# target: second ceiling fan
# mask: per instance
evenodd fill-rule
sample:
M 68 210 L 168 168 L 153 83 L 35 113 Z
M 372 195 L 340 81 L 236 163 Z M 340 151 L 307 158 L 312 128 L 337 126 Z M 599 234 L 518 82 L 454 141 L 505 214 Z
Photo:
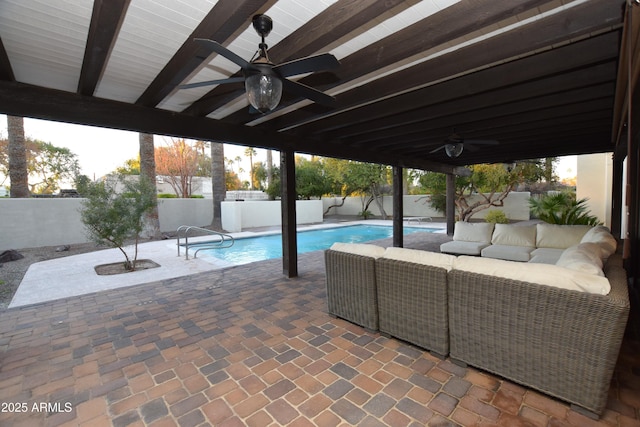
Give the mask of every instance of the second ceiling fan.
M 500 143 L 496 140 L 485 140 L 465 139 L 455 131 L 444 140 L 444 144 L 429 152 L 434 153 L 444 148 L 446 155 L 452 158 L 460 156 L 466 146 L 471 150 L 477 149 L 473 145 L 497 145 Z
M 262 114 L 274 109 L 280 101 L 283 89 L 295 95 L 309 99 L 317 103 L 330 106 L 335 98 L 311 87 L 289 79 L 288 77 L 315 72 L 332 70 L 338 68 L 340 64 L 334 55 L 326 53 L 290 61 L 277 65 L 272 63 L 268 56 L 268 47 L 265 43 L 265 39 L 273 27 L 273 21 L 267 15 L 262 14 L 253 16 L 252 23 L 254 28 L 262 38 L 258 51 L 251 61 L 247 61 L 217 42 L 212 40 L 199 38 L 193 40 L 208 49 L 221 55 L 241 67 L 242 76 L 182 85 L 178 88 L 186 89 L 211 85 L 230 83 L 244 82 L 247 96 L 251 105 Z

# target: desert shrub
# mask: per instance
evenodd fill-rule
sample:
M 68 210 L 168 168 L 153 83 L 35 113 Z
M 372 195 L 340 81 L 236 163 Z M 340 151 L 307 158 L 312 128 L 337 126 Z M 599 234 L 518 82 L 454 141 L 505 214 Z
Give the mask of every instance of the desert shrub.
M 529 198 L 529 204 L 531 212 L 534 216 L 548 223 L 554 224 L 573 225 L 589 225 L 593 226 L 601 224 L 598 218 L 590 213 L 586 205 L 587 198 L 577 200 L 574 192 L 560 192 L 545 195 L 540 197 L 533 197 Z
M 85 225 L 90 240 L 100 245 L 104 245 L 119 249 L 125 257 L 125 268 L 131 271 L 135 270 L 137 258 L 139 236 L 144 227 L 144 215 L 155 206 L 156 200 L 155 186 L 142 176 L 139 180 L 120 180 L 124 187 L 124 191 L 120 193 L 116 192 L 115 184 L 103 181 L 87 183 L 83 191 L 85 197 L 80 212 L 82 221 Z M 130 257 L 124 248 L 127 239 L 134 239 L 134 254 Z
M 489 223 L 494 223 L 505 224 L 509 223 L 509 221 L 506 215 L 503 211 L 499 210 L 492 210 L 487 213 L 485 217 L 485 221 Z

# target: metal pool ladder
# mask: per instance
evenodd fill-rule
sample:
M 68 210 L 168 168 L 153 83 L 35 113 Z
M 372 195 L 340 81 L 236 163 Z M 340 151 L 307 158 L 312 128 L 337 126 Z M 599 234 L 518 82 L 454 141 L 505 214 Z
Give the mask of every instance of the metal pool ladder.
M 199 243 L 191 243 L 192 246 L 197 245 L 198 247 L 193 254 L 196 259 L 198 251 L 206 249 L 218 249 L 231 247 L 234 243 L 234 238 L 230 235 L 207 229 L 200 227 L 183 225 L 177 228 L 177 248 L 178 256 L 181 256 L 180 252 L 181 244 L 180 245 L 181 236 L 184 236 L 185 258 L 187 261 L 189 258 L 189 241 L 188 243 L 189 234 L 192 230 L 196 230 L 202 232 L 215 236 L 218 240 Z

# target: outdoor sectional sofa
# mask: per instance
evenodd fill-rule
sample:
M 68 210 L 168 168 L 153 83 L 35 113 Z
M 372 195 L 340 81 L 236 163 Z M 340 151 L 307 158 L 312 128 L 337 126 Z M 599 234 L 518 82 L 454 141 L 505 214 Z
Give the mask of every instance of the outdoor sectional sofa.
M 607 255 L 602 276 L 581 270 L 580 262 L 568 267 L 518 262 L 472 256 L 461 256 L 399 248 L 383 248 L 366 244 L 336 244 L 325 252 L 328 310 L 330 314 L 422 347 L 441 357 L 449 356 L 455 363 L 474 366 L 571 403 L 575 409 L 595 418 L 603 412 L 627 321 L 629 306 L 626 277 L 619 254 L 609 254 L 609 246 L 600 255 Z

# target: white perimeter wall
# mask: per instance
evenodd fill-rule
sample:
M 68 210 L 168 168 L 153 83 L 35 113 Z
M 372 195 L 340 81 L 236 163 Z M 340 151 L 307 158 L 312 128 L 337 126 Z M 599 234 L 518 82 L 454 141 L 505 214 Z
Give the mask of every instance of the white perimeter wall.
M 281 225 L 281 201 L 245 201 L 239 202 L 231 201 L 222 203 L 221 213 L 222 215 L 222 225 L 223 229 L 229 232 L 238 232 L 248 228 L 271 226 Z M 321 223 L 323 220 L 322 200 L 298 200 L 296 203 L 296 220 L 297 224 L 302 224 Z
M 577 176 L 576 195 L 577 199 L 588 198 L 587 204 L 590 214 L 597 216 L 607 227 L 611 227 L 612 181 L 612 172 L 613 166 L 612 153 L 600 153 L 596 154 L 582 155 L 577 156 Z
M 0 199 L 0 251 L 32 247 L 61 245 L 88 242 L 84 225 L 81 221 L 79 213 L 83 199 L 79 198 L 41 199 Z M 160 227 L 162 231 L 174 231 L 181 225 L 210 225 L 213 217 L 213 205 L 211 199 L 158 199 Z
M 83 199 L 73 198 L 34 199 L 0 199 L 0 251 L 32 247 L 61 245 L 88 242 L 79 212 Z M 227 232 L 235 232 L 254 227 L 277 226 L 281 224 L 280 201 L 222 202 L 222 225 Z M 211 199 L 158 199 L 160 228 L 164 232 L 172 232 L 182 225 L 206 226 L 211 224 L 213 216 L 213 205 Z M 296 202 L 296 215 L 298 224 L 320 223 L 328 206 L 340 202 L 341 198 L 328 198 L 320 200 L 300 200 Z M 504 210 L 510 220 L 529 220 L 529 213 L 527 199 L 530 193 L 512 193 L 505 199 L 505 208 L 490 208 Z M 429 207 L 426 196 L 404 196 L 404 216 L 418 216 L 441 217 L 442 215 Z M 343 207 L 330 209 L 329 215 L 357 215 L 362 209 L 360 197 L 347 198 Z M 388 216 L 392 214 L 392 197 L 385 197 L 383 203 Z M 369 210 L 375 215 L 380 215 L 376 203 L 372 203 Z M 483 218 L 488 209 L 474 216 L 474 218 Z
M 530 220 L 530 214 L 528 204 L 529 192 L 511 192 L 505 200 L 503 207 L 493 207 L 479 212 L 471 218 L 482 219 L 491 210 L 503 210 L 510 220 Z M 420 195 L 405 195 L 403 198 L 403 217 L 443 217 L 443 214 L 430 207 L 428 196 Z M 362 210 L 362 199 L 358 197 L 348 197 L 343 206 L 329 209 L 328 215 L 358 215 Z M 322 198 L 324 212 L 332 205 L 340 204 L 342 200 L 340 197 Z M 385 196 L 383 199 L 383 208 L 388 216 L 392 215 L 393 208 L 392 196 Z M 381 216 L 377 203 L 373 202 L 369 206 L 369 211 L 376 216 Z M 470 199 L 470 204 L 481 197 L 475 196 Z

